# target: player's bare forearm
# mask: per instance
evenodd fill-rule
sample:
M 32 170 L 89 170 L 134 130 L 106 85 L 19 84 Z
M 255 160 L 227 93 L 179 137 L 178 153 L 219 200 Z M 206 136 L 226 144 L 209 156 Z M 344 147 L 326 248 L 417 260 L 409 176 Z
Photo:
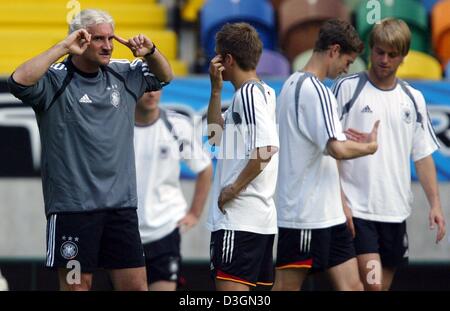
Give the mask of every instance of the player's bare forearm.
M 247 164 L 238 177 L 236 181 L 232 184 L 230 184 L 221 189 L 221 192 L 218 199 L 218 207 L 223 214 L 226 214 L 225 204 L 232 200 L 236 198 L 242 190 L 246 188 L 248 184 L 262 172 L 262 168 L 263 160 L 256 158 L 251 158 Z
M 237 194 L 247 187 L 249 183 L 257 177 L 264 169 L 267 165 L 271 158 L 278 150 L 278 148 L 270 146 L 258 148 L 253 151 L 252 155 L 249 161 L 236 180 L 232 185 L 233 189 L 235 190 Z
M 165 82 L 170 82 L 173 78 L 173 72 L 171 67 L 169 63 L 163 54 L 160 53 L 158 49 L 156 49 L 154 53 L 151 55 L 146 56 L 145 59 L 147 63 L 151 69 L 152 72 L 160 81 Z
M 46 51 L 31 59 L 27 61 L 18 67 L 13 74 L 13 80 L 22 85 L 29 86 L 36 84 L 48 70 L 51 65 L 55 62 L 61 57 L 67 54 L 69 50 L 61 42 Z
M 21 65 L 13 74 L 13 78 L 17 83 L 28 86 L 33 85 L 46 73 L 50 66 L 60 58 L 68 53 L 76 55 L 80 55 L 84 53 L 90 44 L 91 35 L 84 29 L 80 29 L 70 34 L 62 41 L 44 52 Z
M 222 56 L 216 55 L 210 62 L 209 72 L 211 85 L 211 93 L 208 108 L 207 118 L 208 126 L 208 140 L 211 145 L 219 145 L 220 143 L 223 127 L 224 129 L 224 121 L 222 117 L 221 106 L 221 93 L 223 86 L 223 80 L 222 73 L 225 69 L 222 63 Z
M 436 224 L 438 228 L 436 236 L 436 243 L 442 240 L 446 233 L 446 223 L 444 214 L 442 210 L 439 195 L 439 190 L 437 181 L 435 165 L 431 155 L 415 162 L 416 171 L 418 175 L 421 184 L 427 197 L 427 199 L 430 205 L 429 219 L 430 229 L 434 229 Z
M 351 159 L 372 154 L 376 152 L 378 146 L 377 142 L 362 143 L 349 140 L 344 141 L 330 140 L 327 145 L 327 150 L 332 157 L 338 160 L 342 160 Z
M 258 176 L 264 169 L 270 160 L 273 155 L 278 151 L 278 147 L 268 146 L 266 147 L 256 148 L 253 152 L 247 164 L 241 172 L 238 177 L 234 183 L 226 186 L 222 189 L 218 199 L 218 207 L 224 215 L 226 212 L 224 208 L 225 204 L 230 201 L 237 197 L 242 190 L 246 188 L 248 184 Z
M 431 208 L 435 208 L 436 207 L 440 208 L 439 188 L 438 187 L 436 169 L 431 155 L 426 157 L 415 162 L 415 166 L 418 177 L 421 184 L 423 188 Z
M 197 176 L 194 194 L 190 210 L 189 212 L 196 216 L 198 218 L 200 218 L 202 212 L 206 201 L 208 196 L 209 190 L 211 185 L 212 173 L 212 166 L 210 163 L 204 170 L 200 172 Z
M 207 115 L 208 131 L 208 138 L 211 145 L 216 145 L 216 146 L 220 145 L 220 142 L 224 125 L 224 121 L 222 116 L 221 107 L 221 90 L 212 90 L 208 107 Z
M 372 154 L 376 152 L 378 148 L 377 138 L 378 134 L 378 130 L 380 123 L 378 119 L 374 124 L 371 133 L 364 133 L 357 131 L 353 129 L 349 129 L 344 132 L 348 139 L 345 141 L 338 141 L 334 139 L 330 139 L 327 145 L 327 150 L 331 156 L 338 160 L 352 159 L 355 158 Z

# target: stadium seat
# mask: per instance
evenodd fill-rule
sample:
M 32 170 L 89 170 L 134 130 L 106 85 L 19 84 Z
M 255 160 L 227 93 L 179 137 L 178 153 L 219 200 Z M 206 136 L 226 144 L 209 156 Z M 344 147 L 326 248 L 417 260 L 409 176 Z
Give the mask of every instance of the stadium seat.
M 448 62 L 446 67 L 445 74 L 446 80 L 450 80 L 450 62 Z
M 67 35 L 68 28 L 67 19 L 71 19 L 74 15 L 70 13 L 76 1 L 42 0 L 38 2 L 31 0 L 21 0 L 19 4 L 9 4 L 2 2 L 0 6 L 0 41 L 9 43 L 10 48 L 0 50 L 0 74 L 9 74 L 20 64 L 46 50 L 51 46 L 63 40 Z M 166 7 L 155 0 L 80 0 L 81 9 L 93 7 L 108 11 L 114 17 L 116 28 L 116 34 L 125 38 L 129 38 L 143 32 L 157 44 L 159 50 L 166 56 L 173 67 L 175 74 L 179 76 L 188 74 L 187 65 L 182 61 L 176 60 L 177 54 L 177 34 L 171 30 L 166 29 Z M 133 59 L 134 57 L 127 47 L 115 42 L 114 58 L 120 58 Z
M 39 3 L 42 4 L 56 4 L 64 6 L 70 6 L 72 2 L 79 2 L 83 9 L 84 8 L 91 7 L 95 8 L 99 6 L 104 4 L 109 5 L 124 4 L 128 5 L 139 4 L 150 4 L 158 2 L 158 0 L 40 0 Z M 32 5 L 36 3 L 36 0 L 20 0 L 19 2 L 22 4 Z
M 23 63 L 27 60 L 22 57 L 11 57 L 8 59 L 0 58 L 0 76 L 9 76 L 19 65 Z M 179 77 L 181 76 L 185 76 L 189 73 L 188 71 L 188 67 L 185 62 L 175 59 L 168 59 L 169 62 L 173 70 L 175 76 Z M 130 52 L 125 55 L 114 55 L 114 59 L 124 59 L 133 60 L 134 58 Z M 62 57 L 59 61 L 61 61 L 66 57 Z
M 309 50 L 304 52 L 295 57 L 295 58 L 292 64 L 292 70 L 294 71 L 302 70 L 312 55 L 313 51 L 312 49 Z M 364 61 L 361 57 L 357 57 L 354 62 L 350 65 L 348 73 L 350 74 L 355 73 L 357 73 L 363 71 L 367 69 L 366 63 Z
M 255 27 L 259 34 L 265 48 L 274 50 L 276 43 L 275 35 L 276 36 L 274 16 L 274 12 L 272 7 L 268 0 L 208 0 L 203 7 L 201 13 L 200 18 L 201 44 L 208 59 L 212 58 L 215 54 L 214 50 L 215 42 L 215 35 L 220 28 L 227 22 L 247 22 Z
M 258 75 L 265 76 L 276 76 L 285 77 L 290 74 L 290 65 L 286 58 L 281 54 L 275 51 L 264 49 L 256 69 Z
M 8 75 L 19 65 L 28 59 L 33 57 L 46 50 L 53 45 L 61 41 L 66 35 L 68 29 L 64 28 L 40 28 L 32 30 L 10 30 L 0 29 L 0 42 L 10 42 L 10 49 L 4 49 L 0 50 L 0 75 Z M 189 72 L 187 66 L 183 61 L 176 60 L 177 54 L 177 36 L 172 30 L 153 30 L 143 31 L 140 28 L 140 33 L 144 33 L 153 40 L 157 45 L 159 50 L 166 56 L 173 67 L 174 71 L 177 76 L 185 75 Z M 129 49 L 115 41 L 114 46 L 113 58 L 126 59 L 132 60 L 134 57 Z M 118 31 L 117 34 L 125 38 L 129 38 L 138 33 L 138 29 L 131 28 L 124 31 Z
M 271 0 L 271 1 L 274 11 L 278 11 L 280 6 L 283 1 L 286 1 L 284 0 Z
M 124 31 L 117 30 L 116 34 L 124 38 L 130 38 L 140 33 L 144 34 L 154 41 L 158 48 L 164 55 L 167 59 L 175 59 L 177 56 L 177 36 L 175 32 L 170 30 L 153 30 L 134 29 L 127 29 Z M 128 48 L 117 42 L 114 42 L 115 53 L 119 52 L 120 54 L 122 50 L 129 52 L 131 51 Z
M 204 4 L 207 0 L 187 0 L 189 1 L 185 1 L 185 2 L 181 9 L 181 17 L 184 21 L 192 23 L 197 21 L 199 13 Z
M 314 2 L 307 0 L 286 0 L 281 3 L 279 10 L 279 30 L 281 47 L 290 61 L 291 61 L 299 54 L 309 49 L 313 48 L 317 39 L 320 27 L 325 20 L 332 18 L 337 18 L 349 21 L 350 17 L 349 11 L 340 0 L 318 0 Z
M 428 52 L 429 48 L 429 43 L 428 36 L 429 31 L 428 26 L 428 18 L 427 13 L 420 1 L 414 0 L 380 0 L 379 2 L 381 6 L 381 18 L 392 17 L 401 19 L 405 21 L 411 29 L 412 37 L 411 48 L 417 51 Z M 367 9 L 365 1 L 359 5 L 359 6 L 356 12 L 356 27 L 361 38 L 365 38 L 366 47 L 367 46 L 369 34 L 374 24 L 366 17 L 371 16 L 371 12 L 372 8 Z M 368 48 L 366 48 L 365 55 L 368 56 Z
M 437 2 L 442 1 L 440 0 L 421 0 L 421 2 L 424 7 L 429 14 L 432 10 L 434 6 Z
M 416 79 L 437 80 L 441 80 L 442 76 L 442 69 L 439 62 L 431 56 L 422 52 L 418 51 L 411 50 L 407 56 L 405 57 L 404 61 L 397 71 L 397 76 L 401 78 L 408 79 Z
M 361 2 L 360 0 L 344 0 L 344 2 L 348 9 L 352 12 L 356 11 L 357 8 Z
M 31 26 L 34 28 L 38 27 L 67 26 L 67 19 L 71 19 L 73 16 L 65 5 L 58 5 L 54 3 L 46 3 L 34 2 L 30 4 L 19 3 L 19 4 L 2 3 L 0 5 L 0 27 L 22 27 Z M 124 26 L 132 26 L 145 27 L 155 29 L 163 29 L 166 24 L 166 10 L 165 6 L 155 3 L 141 4 L 119 4 L 113 5 L 107 1 L 103 6 L 101 3 L 94 7 L 107 10 L 115 20 L 116 28 Z
M 16 30 L 7 30 L 0 28 L 0 38 L 1 42 L 10 42 L 11 49 L 4 49 L 0 50 L 0 56 L 11 56 L 15 55 L 24 57 L 25 59 L 36 55 L 64 39 L 67 35 L 67 28 L 53 28 L 25 30 L 18 29 Z M 172 59 L 177 58 L 177 36 L 172 30 L 146 30 L 141 28 L 135 29 L 129 27 L 122 31 L 116 31 L 116 34 L 127 39 L 139 33 L 145 34 L 157 44 L 158 48 L 167 58 Z M 115 41 L 114 42 L 115 52 L 125 50 L 129 51 L 126 47 Z
M 432 13 L 432 37 L 434 50 L 440 60 L 442 66 L 445 66 L 450 59 L 450 17 L 449 19 L 450 11 L 450 0 L 442 0 L 436 4 L 433 8 Z

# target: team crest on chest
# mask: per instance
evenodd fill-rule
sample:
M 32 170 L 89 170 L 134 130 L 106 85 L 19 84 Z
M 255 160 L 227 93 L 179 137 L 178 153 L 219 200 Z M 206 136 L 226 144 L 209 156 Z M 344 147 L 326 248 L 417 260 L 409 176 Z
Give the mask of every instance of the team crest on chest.
M 114 84 L 110 87 L 107 87 L 107 90 L 111 92 L 110 95 L 110 103 L 116 108 L 120 105 L 121 97 L 120 92 L 116 89 L 118 88 L 116 84 Z
M 160 159 L 167 159 L 169 156 L 169 147 L 164 145 L 160 147 L 160 156 L 159 154 Z
M 113 90 L 110 95 L 110 102 L 116 109 L 120 104 L 120 94 L 117 90 Z
M 412 111 L 410 105 L 406 103 L 402 103 L 401 106 L 402 106 L 401 110 L 402 118 L 405 123 L 410 124 L 412 121 Z

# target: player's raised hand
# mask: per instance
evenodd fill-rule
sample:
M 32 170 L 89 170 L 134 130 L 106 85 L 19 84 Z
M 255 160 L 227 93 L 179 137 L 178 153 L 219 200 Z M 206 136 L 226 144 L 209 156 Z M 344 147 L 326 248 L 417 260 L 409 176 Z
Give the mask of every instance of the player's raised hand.
M 367 143 L 368 142 L 377 142 L 378 134 L 378 130 L 380 122 L 380 120 L 377 120 L 374 124 L 374 125 L 371 132 L 369 134 Z
M 135 57 L 142 57 L 149 53 L 154 46 L 154 45 L 151 40 L 144 35 L 140 34 L 136 36 L 127 40 L 119 36 L 115 35 L 114 34 L 114 39 L 118 41 L 120 43 L 128 47 L 131 51 Z
M 222 73 L 225 69 L 225 68 L 222 63 L 223 60 L 221 55 L 217 55 L 211 60 L 210 64 L 209 71 L 212 89 L 215 90 L 221 90 L 222 88 L 223 82 Z
M 348 139 L 353 141 L 362 143 L 377 142 L 378 129 L 379 127 L 380 122 L 379 120 L 374 123 L 374 125 L 372 130 L 370 133 L 366 133 L 358 131 L 352 128 L 350 128 L 344 131 L 344 133 Z
M 62 43 L 66 49 L 67 49 L 70 54 L 79 55 L 83 54 L 85 50 L 86 50 L 90 43 L 91 37 L 87 30 L 83 29 L 79 29 L 79 30 L 73 32 L 68 36 L 66 38 Z
M 346 130 L 345 129 L 344 133 L 347 139 L 357 142 L 364 142 L 367 140 L 368 134 L 366 133 L 360 132 L 352 128 L 350 128 Z

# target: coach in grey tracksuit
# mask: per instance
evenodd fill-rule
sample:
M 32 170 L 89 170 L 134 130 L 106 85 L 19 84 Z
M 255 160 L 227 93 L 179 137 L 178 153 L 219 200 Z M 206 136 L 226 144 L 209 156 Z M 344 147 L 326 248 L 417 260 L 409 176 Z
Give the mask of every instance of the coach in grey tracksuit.
M 91 287 L 93 271 L 99 266 L 110 270 L 113 283 L 116 289 L 131 290 L 146 290 L 147 286 L 142 246 L 138 230 L 136 183 L 133 145 L 134 115 L 136 100 L 146 91 L 157 90 L 172 79 L 172 71 L 167 61 L 146 36 L 139 35 L 127 41 L 114 35 L 114 25 L 111 16 L 99 10 L 83 10 L 71 23 L 69 36 L 60 43 L 18 67 L 8 81 L 11 93 L 33 108 L 35 112 L 40 132 L 42 148 L 42 161 L 41 165 L 44 197 L 47 220 L 47 267 L 58 268 L 61 289 L 74 290 L 87 290 Z M 110 60 L 114 39 L 130 48 L 136 58 L 142 56 L 145 61 L 138 59 L 133 62 Z M 70 54 L 63 62 L 54 64 L 58 59 L 66 54 Z M 81 269 L 81 274 L 76 275 L 76 269 Z

